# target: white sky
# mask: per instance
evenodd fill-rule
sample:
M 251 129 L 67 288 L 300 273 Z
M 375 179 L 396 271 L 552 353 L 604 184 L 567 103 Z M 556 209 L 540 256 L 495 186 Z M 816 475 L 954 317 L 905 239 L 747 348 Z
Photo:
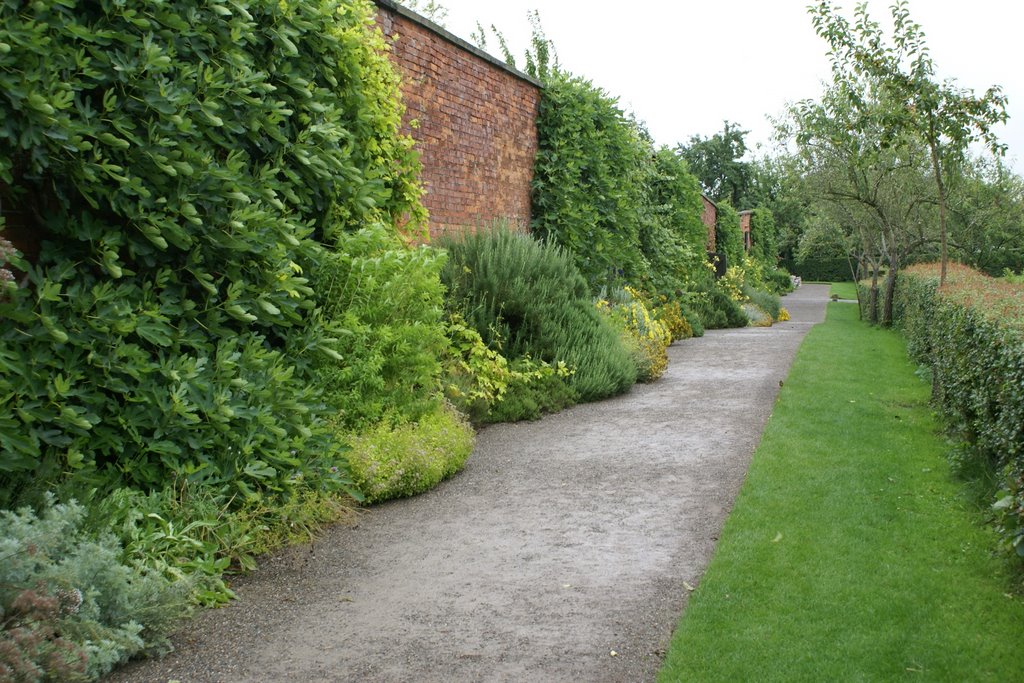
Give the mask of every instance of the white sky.
M 761 153 L 769 151 L 772 128 L 766 117 L 781 115 L 787 103 L 819 96 L 830 73 L 825 41 L 816 35 L 806 9 L 811 0 L 632 0 L 612 2 L 588 0 L 438 0 L 448 11 L 445 28 L 469 42 L 477 21 L 488 27 L 493 23 L 504 33 L 517 57 L 522 55 L 530 34 L 527 11 L 538 8 L 546 35 L 554 42 L 562 66 L 620 98 L 620 104 L 646 123 L 657 143 L 674 145 L 696 135 L 708 137 L 721 130 L 726 118 L 751 131 L 747 138 L 748 146 L 765 145 Z M 940 78 L 955 78 L 958 84 L 980 94 L 991 85 L 1000 84 L 1009 100 L 1010 123 L 996 130 L 1009 149 L 1007 158 L 1019 174 L 1024 168 L 1024 59 L 1021 33 L 1024 5 L 1018 0 L 909 0 L 910 17 L 922 26 Z M 869 0 L 871 17 L 890 28 L 889 0 Z M 839 3 L 852 18 L 853 0 Z M 489 51 L 500 56 L 493 36 L 488 44 Z

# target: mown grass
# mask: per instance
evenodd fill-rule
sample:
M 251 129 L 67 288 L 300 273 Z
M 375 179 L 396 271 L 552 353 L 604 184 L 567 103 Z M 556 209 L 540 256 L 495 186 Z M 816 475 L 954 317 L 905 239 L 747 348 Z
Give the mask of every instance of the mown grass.
M 853 282 L 835 282 L 831 283 L 830 294 L 832 296 L 836 296 L 841 299 L 857 300 L 856 284 Z
M 965 502 L 944 458 L 946 446 L 928 404 L 929 388 L 915 376 L 899 335 L 858 323 L 856 306 L 830 303 L 827 322 L 811 330 L 794 362 L 715 554 L 678 627 L 658 681 L 1024 681 L 1024 601 L 1011 593 L 1018 580 L 1007 561 L 993 555 L 994 535 Z

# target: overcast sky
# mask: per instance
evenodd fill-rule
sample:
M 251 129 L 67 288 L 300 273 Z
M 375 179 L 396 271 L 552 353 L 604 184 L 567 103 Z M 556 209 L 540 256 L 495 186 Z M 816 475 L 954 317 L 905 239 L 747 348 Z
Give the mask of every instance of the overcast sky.
M 438 0 L 448 11 L 445 28 L 468 41 L 477 21 L 488 27 L 492 22 L 505 34 L 516 55 L 522 55 L 530 34 L 527 11 L 538 8 L 545 32 L 555 45 L 563 67 L 603 88 L 646 123 L 656 142 L 671 145 L 697 135 L 708 137 L 721 130 L 726 118 L 749 130 L 748 145 L 770 145 L 771 125 L 766 117 L 782 114 L 787 103 L 819 96 L 830 71 L 825 42 L 816 35 L 806 10 L 809 0 L 686 0 L 668 1 L 532 0 Z M 922 26 L 940 78 L 955 78 L 960 86 L 982 93 L 989 85 L 1000 84 L 1009 99 L 1010 122 L 997 131 L 1009 148 L 1008 157 L 1018 173 L 1024 171 L 1024 63 L 1021 32 L 1024 7 L 1018 0 L 909 0 L 910 16 Z M 886 27 L 891 27 L 888 0 L 870 0 L 871 15 Z M 851 17 L 855 2 L 839 3 Z M 493 38 L 488 50 L 498 53 Z

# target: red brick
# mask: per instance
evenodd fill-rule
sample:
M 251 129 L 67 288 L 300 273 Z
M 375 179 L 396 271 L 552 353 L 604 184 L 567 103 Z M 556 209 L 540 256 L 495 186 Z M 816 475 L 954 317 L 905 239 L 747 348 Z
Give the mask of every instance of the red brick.
M 429 225 L 432 236 L 470 230 L 504 217 L 526 229 L 530 215 L 530 186 L 537 147 L 535 119 L 540 97 L 539 86 L 489 62 L 406 17 L 380 6 L 378 23 L 385 35 L 401 34 L 390 54 L 402 77 L 402 92 L 407 109 L 404 130 L 416 140 L 423 166 L 423 183 L 430 189 L 423 199 L 430 215 Z M 419 128 L 409 128 L 410 119 L 419 119 Z

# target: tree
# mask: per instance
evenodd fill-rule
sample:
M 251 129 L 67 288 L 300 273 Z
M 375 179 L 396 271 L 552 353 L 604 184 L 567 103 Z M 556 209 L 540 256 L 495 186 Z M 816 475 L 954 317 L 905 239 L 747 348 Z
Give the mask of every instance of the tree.
M 925 43 L 922 28 L 910 19 L 906 0 L 898 0 L 891 8 L 893 30 L 891 46 L 879 24 L 870 18 L 865 2 L 857 6 L 853 26 L 826 0 L 810 9 L 816 32 L 829 43 L 834 84 L 848 94 L 847 100 L 857 115 L 854 119 L 855 130 L 880 127 L 882 147 L 908 134 L 919 139 L 927 148 L 939 206 L 941 269 L 940 282 L 944 283 L 948 258 L 947 225 L 949 175 L 963 159 L 970 144 L 981 140 L 997 157 L 1005 152 L 992 131 L 994 125 L 1007 120 L 1006 100 L 998 86 L 991 87 L 979 98 L 970 90 L 957 87 L 952 79 L 939 83 L 935 78 L 935 66 Z
M 678 153 L 686 160 L 692 173 L 697 176 L 705 193 L 715 202 L 727 200 L 734 206 L 742 208 L 747 198 L 753 172 L 749 163 L 741 161 L 747 150 L 744 138 L 749 132 L 740 128 L 737 124 L 725 121 L 723 131 L 715 134 L 710 138 L 691 137 L 687 145 L 681 144 L 677 146 Z
M 953 193 L 950 214 L 950 243 L 958 259 L 991 275 L 998 275 L 1007 269 L 1018 272 L 1024 270 L 1024 179 L 1008 170 L 997 160 L 976 160 L 964 166 L 961 181 Z
M 859 111 L 852 101 L 849 88 L 832 86 L 819 101 L 805 101 L 791 108 L 789 133 L 797 142 L 804 180 L 803 185 L 817 218 L 833 224 L 846 234 L 857 264 L 856 279 L 871 276 L 868 310 L 874 322 L 880 269 L 887 265 L 889 270 L 882 307 L 882 323 L 890 322 L 896 272 L 907 259 L 920 254 L 932 243 L 935 200 L 928 176 L 927 150 L 920 141 L 908 135 L 897 138 L 888 134 L 882 125 L 871 125 L 885 108 L 885 102 L 863 102 Z
M 782 260 L 792 266 L 800 240 L 808 221 L 808 198 L 803 189 L 804 181 L 799 160 L 795 155 L 784 154 L 778 156 L 755 159 L 751 162 L 752 178 L 745 205 L 749 207 L 762 207 L 770 210 L 776 223 L 777 251 Z
M 444 22 L 448 16 L 448 9 L 434 0 L 425 0 L 422 2 L 419 0 L 401 0 L 401 4 L 423 16 L 439 26 L 444 27 Z

